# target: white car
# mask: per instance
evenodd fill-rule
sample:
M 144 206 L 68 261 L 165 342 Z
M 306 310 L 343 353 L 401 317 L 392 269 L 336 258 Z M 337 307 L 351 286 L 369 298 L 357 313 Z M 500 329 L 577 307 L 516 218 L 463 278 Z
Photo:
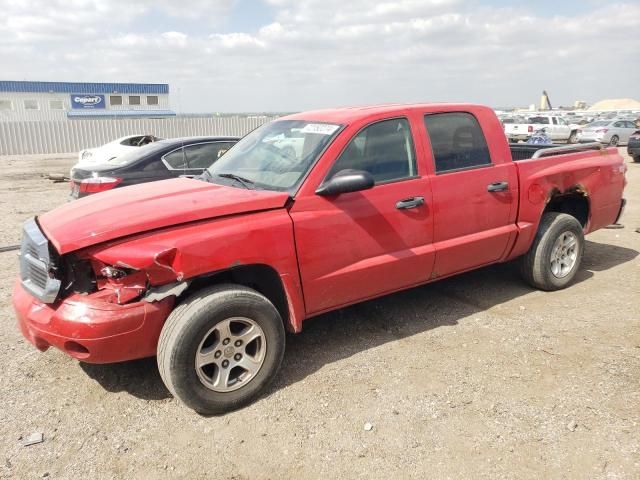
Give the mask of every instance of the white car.
M 535 131 L 544 128 L 546 133 L 554 142 L 559 142 L 576 143 L 577 139 L 577 133 L 578 127 L 569 125 L 560 115 L 537 114 L 526 119 L 525 123 L 518 123 L 504 124 L 505 134 L 510 141 L 528 140 Z
M 96 148 L 86 149 L 80 151 L 77 166 L 87 166 L 101 164 L 118 157 L 137 148 L 162 139 L 151 135 L 141 135 L 139 134 L 122 137 Z

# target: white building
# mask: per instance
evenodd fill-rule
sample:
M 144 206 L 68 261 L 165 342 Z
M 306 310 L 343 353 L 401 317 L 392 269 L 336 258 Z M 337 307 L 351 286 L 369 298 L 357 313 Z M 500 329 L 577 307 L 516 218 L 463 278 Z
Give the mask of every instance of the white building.
M 170 108 L 168 84 L 100 83 L 17 81 L 0 81 L 0 122 L 39 120 L 57 120 L 116 117 L 156 118 L 176 115 Z

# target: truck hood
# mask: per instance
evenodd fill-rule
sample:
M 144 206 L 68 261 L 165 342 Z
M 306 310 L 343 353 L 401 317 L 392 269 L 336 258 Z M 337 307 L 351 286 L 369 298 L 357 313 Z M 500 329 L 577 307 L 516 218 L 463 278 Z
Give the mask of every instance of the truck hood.
M 184 223 L 283 207 L 289 197 L 289 193 L 229 187 L 186 178 L 178 178 L 111 190 L 70 202 L 38 217 L 40 227 L 60 254 L 66 253 L 111 240 L 156 229 Z

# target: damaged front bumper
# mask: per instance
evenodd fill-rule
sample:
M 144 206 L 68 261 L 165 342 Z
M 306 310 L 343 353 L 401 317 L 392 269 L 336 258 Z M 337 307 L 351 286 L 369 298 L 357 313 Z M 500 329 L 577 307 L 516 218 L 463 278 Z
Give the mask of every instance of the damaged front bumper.
M 175 301 L 175 296 L 171 295 L 152 302 L 142 300 L 124 304 L 111 303 L 105 300 L 104 295 L 111 295 L 110 292 L 98 291 L 91 294 L 74 294 L 63 300 L 52 304 L 46 304 L 35 298 L 26 292 L 18 279 L 14 287 L 13 302 L 20 328 L 24 336 L 40 350 L 45 352 L 51 345 L 75 358 L 90 363 L 110 363 L 155 356 L 159 336 L 165 321 L 172 309 Z

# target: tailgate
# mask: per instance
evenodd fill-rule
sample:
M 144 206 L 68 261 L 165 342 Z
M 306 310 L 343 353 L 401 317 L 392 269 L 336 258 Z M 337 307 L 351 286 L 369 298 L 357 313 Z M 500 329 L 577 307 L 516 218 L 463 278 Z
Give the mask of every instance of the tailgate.
M 505 132 L 508 134 L 528 134 L 529 132 L 529 125 L 527 124 L 506 124 L 505 127 Z

